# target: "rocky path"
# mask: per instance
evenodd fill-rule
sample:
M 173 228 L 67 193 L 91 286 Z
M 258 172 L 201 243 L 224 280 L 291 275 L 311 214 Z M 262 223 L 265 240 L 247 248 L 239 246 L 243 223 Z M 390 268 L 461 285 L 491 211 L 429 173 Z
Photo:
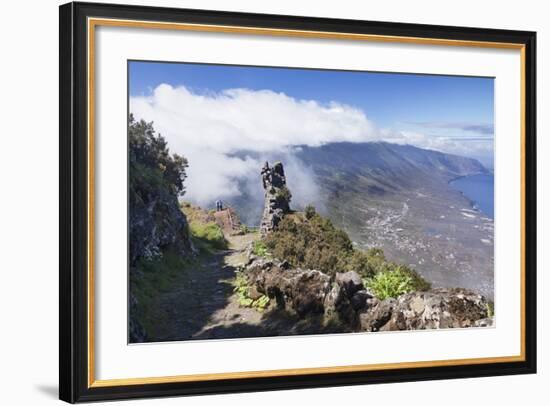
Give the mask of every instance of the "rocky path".
M 152 341 L 171 341 L 212 338 L 226 338 L 265 334 L 261 327 L 262 314 L 254 309 L 239 307 L 237 297 L 233 292 L 233 282 L 236 269 L 246 261 L 245 250 L 249 243 L 258 238 L 257 233 L 253 233 L 240 236 L 228 236 L 229 249 L 216 253 L 185 272 L 172 289 L 159 297 L 154 304 L 154 315 L 157 321 L 154 332 L 150 333 Z

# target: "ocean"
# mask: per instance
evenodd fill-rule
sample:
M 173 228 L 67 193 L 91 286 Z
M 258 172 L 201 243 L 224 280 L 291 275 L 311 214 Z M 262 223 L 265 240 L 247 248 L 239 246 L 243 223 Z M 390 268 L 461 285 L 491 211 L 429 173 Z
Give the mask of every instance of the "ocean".
M 494 174 L 479 174 L 477 175 L 472 175 L 459 178 L 450 182 L 450 186 L 461 192 L 470 200 L 474 203 L 475 207 L 489 217 L 494 218 Z

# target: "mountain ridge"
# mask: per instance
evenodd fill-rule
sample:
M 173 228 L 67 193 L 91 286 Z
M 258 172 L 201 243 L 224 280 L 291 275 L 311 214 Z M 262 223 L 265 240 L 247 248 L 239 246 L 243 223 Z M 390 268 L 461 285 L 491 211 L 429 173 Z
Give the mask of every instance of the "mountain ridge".
M 424 149 L 410 145 L 402 145 L 385 142 L 366 142 L 362 143 L 338 142 L 313 147 L 309 146 L 299 146 L 289 151 L 263 155 L 243 149 L 231 155 L 243 159 L 247 157 L 259 160 L 280 161 L 288 162 L 293 159 L 299 162 L 298 170 L 304 168 L 310 172 L 321 193 L 314 202 L 311 196 L 302 195 L 301 185 L 295 181 L 300 178 L 297 173 L 292 173 L 293 167 L 286 165 L 291 182 L 289 186 L 294 192 L 295 197 L 294 202 L 298 209 L 314 203 L 322 213 L 325 200 L 339 197 L 339 195 L 351 193 L 378 196 L 399 193 L 404 191 L 421 189 L 427 185 L 436 185 L 438 189 L 447 188 L 449 182 L 457 178 L 482 173 L 490 173 L 480 162 L 475 159 L 433 150 Z M 238 210 L 242 219 L 250 226 L 260 222 L 261 214 L 258 202 L 254 197 L 263 195 L 260 182 L 248 188 L 241 186 L 242 195 L 226 201 Z
M 476 159 L 434 150 L 426 149 L 407 144 L 403 145 L 386 142 L 370 142 L 360 143 L 342 142 L 340 143 L 331 143 L 316 147 L 301 146 L 295 154 L 307 165 L 318 171 L 325 172 L 330 168 L 346 172 L 356 173 L 378 177 L 384 176 L 392 178 L 398 182 L 404 179 L 396 179 L 402 176 L 421 175 L 425 177 L 432 177 L 437 175 L 447 182 L 457 177 L 490 172 Z
M 293 195 L 293 207 L 299 211 L 311 203 L 317 211 L 332 220 L 336 226 L 346 231 L 357 246 L 367 249 L 381 247 L 389 259 L 419 268 L 423 276 L 434 282 L 434 286 L 461 286 L 479 290 L 491 299 L 493 292 L 493 221 L 475 210 L 470 200 L 448 184 L 457 177 L 492 173 L 476 159 L 412 146 L 380 142 L 355 143 L 344 142 L 312 147 L 303 146 L 285 154 L 271 155 L 269 160 L 299 161 L 300 165 L 285 165 L 289 187 Z M 261 216 L 260 205 L 253 197 L 262 193 L 258 181 L 258 191 L 251 190 L 231 202 L 249 225 L 259 224 Z M 305 175 L 297 171 L 307 172 L 318 191 L 314 194 L 306 195 L 297 179 Z

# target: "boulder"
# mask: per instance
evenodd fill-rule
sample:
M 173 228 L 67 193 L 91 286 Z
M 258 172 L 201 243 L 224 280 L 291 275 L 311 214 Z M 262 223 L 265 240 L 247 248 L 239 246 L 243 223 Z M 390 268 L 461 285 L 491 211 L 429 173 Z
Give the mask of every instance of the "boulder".
M 452 328 L 492 326 L 493 319 L 488 317 L 488 307 L 486 299 L 482 296 L 469 290 L 458 288 L 449 289 L 441 288 L 404 294 L 395 299 L 391 298 L 381 300 L 375 297 L 365 289 L 358 274 L 354 272 L 338 273 L 332 278 L 321 271 L 296 268 L 275 259 L 255 258 L 245 269 L 245 274 L 251 287 L 251 291 L 258 295 L 264 294 L 275 300 L 279 308 L 296 313 L 301 317 L 312 315 L 322 315 L 325 322 L 336 321 L 353 331 L 364 331 L 369 332 L 384 331 Z
M 165 249 L 170 247 L 183 257 L 188 257 L 194 254 L 194 248 L 191 242 L 187 218 L 180 208 L 177 196 L 164 189 L 161 189 L 155 193 L 151 193 L 146 200 L 135 198 L 130 199 L 129 222 L 129 257 L 130 265 L 134 266 L 139 259 L 149 259 L 160 257 Z
M 337 284 L 339 284 L 345 291 L 348 297 L 351 298 L 357 291 L 364 290 L 364 286 L 361 278 L 359 274 L 353 271 L 349 271 L 344 273 L 337 273 L 335 279 Z
M 262 293 L 258 291 L 257 287 L 253 285 L 254 286 L 249 287 L 247 293 L 249 298 L 253 300 L 256 300 L 263 296 L 263 294 Z
M 276 300 L 277 306 L 296 313 L 301 317 L 312 314 L 323 314 L 325 320 L 338 320 L 353 328 L 358 328 L 358 311 L 367 307 L 367 301 L 373 297 L 365 290 L 359 275 L 354 272 L 338 273 L 335 278 L 317 270 L 305 270 L 298 268 L 292 268 L 289 262 L 256 257 L 252 259 L 250 264 L 245 268 L 245 274 L 253 292 L 266 295 Z
M 373 296 L 370 295 L 367 290 L 360 290 L 356 292 L 355 292 L 353 296 L 350 298 L 350 302 L 354 310 L 359 310 L 363 309 L 367 307 L 367 300 L 372 298 Z
M 331 288 L 325 297 L 324 302 L 324 312 L 326 317 L 329 318 L 335 317 L 337 315 L 339 306 L 342 301 L 344 297 L 343 291 L 339 285 L 333 284 Z
M 333 283 L 331 288 L 325 297 L 324 304 L 324 317 L 326 322 L 333 320 L 350 326 L 355 327 L 357 323 L 357 315 L 352 305 L 343 288 L 336 283 Z
M 275 299 L 279 307 L 296 312 L 299 316 L 304 316 L 308 314 L 322 314 L 324 311 L 324 305 L 325 297 L 330 289 L 331 285 L 331 277 L 317 270 L 287 269 L 288 264 L 275 260 L 256 259 L 246 269 L 246 275 L 249 283 L 259 292 Z
M 487 302 L 483 296 L 464 289 L 444 289 L 440 288 L 425 292 L 416 292 L 401 296 L 398 301 L 397 309 L 392 320 L 400 330 L 409 329 L 472 327 L 476 321 L 487 317 Z
M 422 292 L 414 292 L 402 295 L 396 299 L 387 299 L 374 304 L 359 315 L 361 330 L 366 331 L 382 331 L 457 328 L 490 325 L 480 320 L 488 318 L 487 302 L 484 297 L 469 290 L 458 288 L 449 289 L 443 288 Z
M 388 299 L 381 301 L 375 298 L 367 300 L 367 309 L 359 312 L 359 326 L 361 331 L 374 332 L 378 331 L 385 325 L 386 325 L 391 318 L 396 303 L 395 299 Z
M 302 271 L 298 269 L 295 276 L 290 279 L 291 283 L 291 289 L 287 292 L 287 296 L 290 296 L 292 307 L 300 316 L 313 313 L 324 313 L 324 299 L 330 287 L 330 277 L 322 272 L 315 270 Z

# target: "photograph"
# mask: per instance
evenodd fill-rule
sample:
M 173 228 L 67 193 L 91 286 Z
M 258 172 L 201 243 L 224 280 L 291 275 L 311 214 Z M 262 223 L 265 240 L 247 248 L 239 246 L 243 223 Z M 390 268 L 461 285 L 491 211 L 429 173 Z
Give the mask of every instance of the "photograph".
M 68 403 L 289 390 L 294 404 L 297 389 L 368 385 L 368 400 L 387 402 L 386 383 L 408 383 L 484 377 L 483 389 L 473 396 L 490 404 L 498 390 L 486 389 L 491 377 L 500 389 L 503 375 L 537 374 L 538 261 L 537 166 L 537 31 L 544 19 L 524 6 L 507 15 L 488 8 L 477 13 L 445 12 L 426 6 L 421 19 L 406 2 L 383 13 L 352 4 L 316 10 L 272 3 L 234 8 L 183 8 L 178 4 L 123 5 L 74 2 L 61 5 L 58 11 L 58 82 L 59 87 L 58 216 L 43 216 L 59 222 L 58 334 L 51 336 L 58 341 L 58 357 L 59 398 Z M 435 401 L 455 392 L 447 385 L 433 392 Z M 42 165 L 22 165 L 15 153 L 13 168 L 29 171 Z M 535 14 L 541 21 L 531 26 L 525 22 Z
M 130 344 L 177 341 L 327 334 L 381 334 L 385 332 L 495 327 L 497 310 L 494 305 L 494 225 L 495 77 L 233 65 L 144 60 L 128 60 L 127 156 L 128 162 L 128 340 Z

